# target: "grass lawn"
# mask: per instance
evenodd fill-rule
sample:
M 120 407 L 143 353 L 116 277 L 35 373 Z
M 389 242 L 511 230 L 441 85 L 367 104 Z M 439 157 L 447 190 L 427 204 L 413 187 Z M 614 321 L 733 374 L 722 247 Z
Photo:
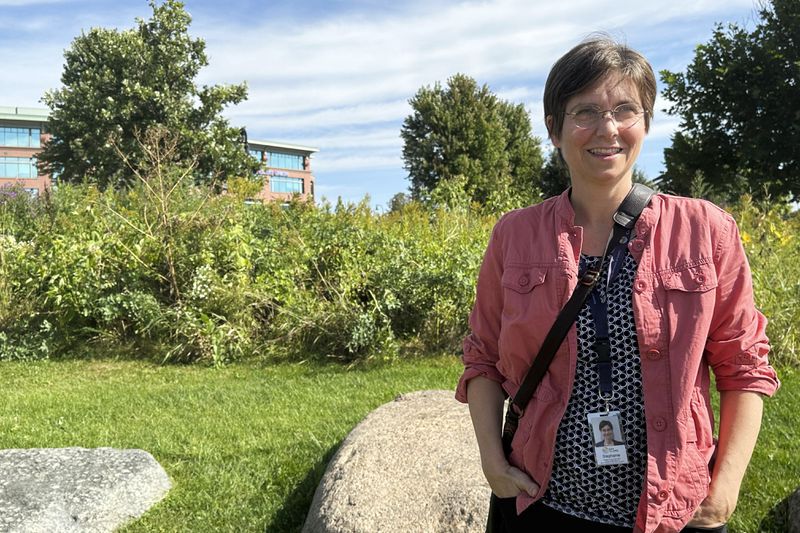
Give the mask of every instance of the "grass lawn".
M 66 446 L 138 448 L 151 452 L 174 480 L 169 496 L 141 519 L 125 528 L 125 532 L 227 531 L 292 532 L 300 529 L 317 483 L 337 445 L 368 412 L 403 392 L 425 389 L 453 388 L 462 367 L 455 357 L 442 357 L 360 367 L 243 363 L 219 369 L 190 366 L 157 366 L 144 362 L 88 361 L 0 363 L 0 448 L 62 447 Z M 776 399 L 768 401 L 761 439 L 746 479 L 740 503 L 730 528 L 732 532 L 785 531 L 785 510 L 781 503 L 800 483 L 800 371 L 784 370 L 780 373 L 784 384 Z
M 137 448 L 149 451 L 169 473 L 174 485 L 166 498 L 143 517 L 124 532 L 231 531 L 287 532 L 299 530 L 324 467 L 343 438 L 367 413 L 401 393 L 422 389 L 453 388 L 461 366 L 454 356 L 351 369 L 336 366 L 238 364 L 219 369 L 196 366 L 158 366 L 143 362 L 87 361 L 0 363 L 0 448 L 63 447 L 67 446 Z

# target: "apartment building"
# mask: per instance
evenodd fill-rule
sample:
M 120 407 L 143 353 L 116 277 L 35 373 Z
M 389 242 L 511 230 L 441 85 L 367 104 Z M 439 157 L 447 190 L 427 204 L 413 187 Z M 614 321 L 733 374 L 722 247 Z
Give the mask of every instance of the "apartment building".
M 47 131 L 48 111 L 44 109 L 16 107 L 0 107 L 0 187 L 7 185 L 20 185 L 35 197 L 51 185 L 51 176 L 39 170 L 36 156 L 50 137 Z M 314 199 L 314 178 L 311 167 L 312 154 L 319 152 L 317 148 L 272 141 L 248 141 L 247 148 L 249 153 L 263 164 L 258 173 L 263 180 L 263 187 L 257 199 L 268 201 L 272 200 L 287 201 L 297 194 L 302 199 Z

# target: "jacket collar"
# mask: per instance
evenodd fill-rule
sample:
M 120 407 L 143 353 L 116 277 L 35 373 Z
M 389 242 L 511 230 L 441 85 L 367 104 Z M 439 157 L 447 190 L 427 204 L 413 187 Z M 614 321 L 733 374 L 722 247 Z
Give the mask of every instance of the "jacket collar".
M 570 228 L 574 227 L 575 214 L 574 209 L 571 203 L 570 198 L 571 187 L 569 187 L 557 197 L 556 201 L 555 210 L 562 222 L 567 224 Z
M 649 232 L 656 223 L 659 217 L 661 201 L 659 193 L 655 193 L 651 199 L 650 203 L 645 208 L 639 218 L 635 226 L 636 235 L 643 237 Z M 570 227 L 574 227 L 575 215 L 574 209 L 571 203 L 570 198 L 571 186 L 556 198 L 555 210 L 560 219 Z

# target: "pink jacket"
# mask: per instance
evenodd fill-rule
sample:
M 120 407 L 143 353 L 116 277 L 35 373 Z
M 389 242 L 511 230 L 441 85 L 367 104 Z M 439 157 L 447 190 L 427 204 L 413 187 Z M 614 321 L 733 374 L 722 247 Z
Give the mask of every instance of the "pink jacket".
M 637 531 L 680 531 L 707 494 L 710 481 L 709 464 L 715 445 L 712 437 L 713 417 L 709 396 L 709 366 L 714 370 L 717 390 L 747 390 L 772 395 L 780 384 L 767 358 L 766 318 L 754 307 L 751 275 L 734 219 L 709 202 L 658 194 L 640 216 L 629 248 L 638 265 L 632 300 L 641 359 L 648 448 L 647 472 L 636 520 Z M 470 317 L 471 334 L 464 340 L 464 372 L 457 387 L 456 399 L 467 402 L 466 382 L 479 374 L 502 384 L 507 394 L 514 396 L 553 321 L 575 287 L 583 229 L 574 225 L 574 212 L 566 192 L 541 204 L 507 213 L 495 226 L 479 273 L 476 302 Z M 523 493 L 517 497 L 518 512 L 543 496 L 550 478 L 557 430 L 570 396 L 577 361 L 577 334 L 574 324 L 520 421 L 509 462 L 527 472 L 542 487 L 534 499 Z

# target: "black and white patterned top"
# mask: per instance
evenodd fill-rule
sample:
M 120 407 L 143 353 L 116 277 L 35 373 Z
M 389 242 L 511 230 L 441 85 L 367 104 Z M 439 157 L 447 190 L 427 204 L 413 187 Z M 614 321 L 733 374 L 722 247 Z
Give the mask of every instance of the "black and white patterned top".
M 636 264 L 630 253 L 626 253 L 624 264 L 606 292 L 607 259 L 595 290 L 607 299 L 614 397 L 609 408 L 620 412 L 629 463 L 622 465 L 597 466 L 595 459 L 595 442 L 586 414 L 605 411 L 605 404 L 598 396 L 599 379 L 595 363 L 597 355 L 593 349 L 595 326 L 588 304 L 583 307 L 577 320 L 578 344 L 578 359 L 573 389 L 566 411 L 558 429 L 552 474 L 548 489 L 543 500 L 544 504 L 559 511 L 588 520 L 624 527 L 633 527 L 644 480 L 647 455 L 646 432 L 640 358 L 631 300 Z M 581 273 L 588 266 L 595 266 L 600 258 L 581 255 Z

